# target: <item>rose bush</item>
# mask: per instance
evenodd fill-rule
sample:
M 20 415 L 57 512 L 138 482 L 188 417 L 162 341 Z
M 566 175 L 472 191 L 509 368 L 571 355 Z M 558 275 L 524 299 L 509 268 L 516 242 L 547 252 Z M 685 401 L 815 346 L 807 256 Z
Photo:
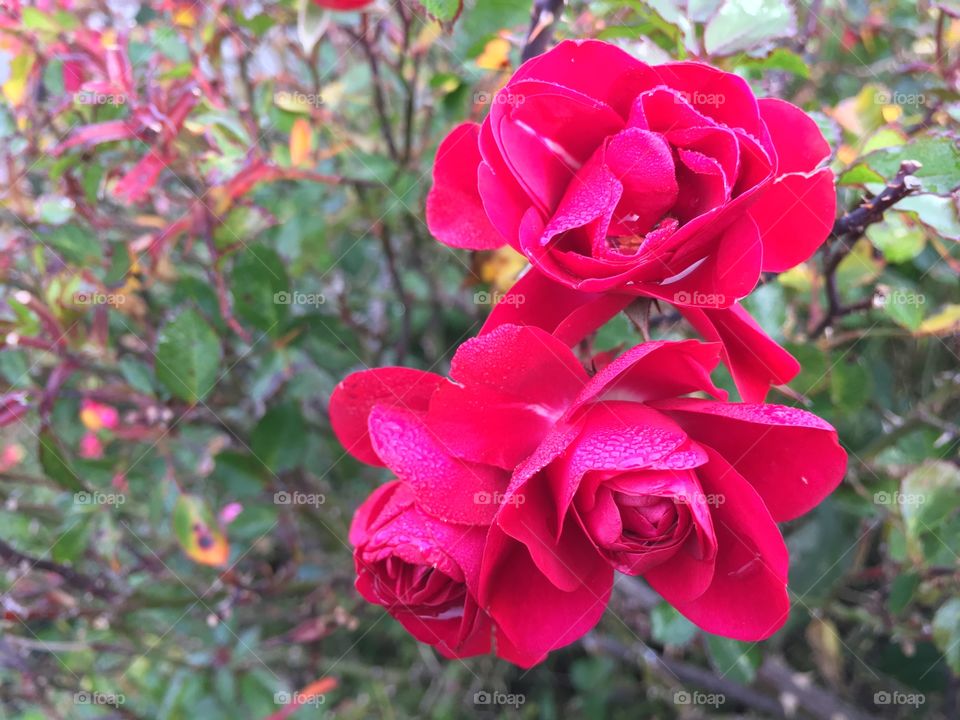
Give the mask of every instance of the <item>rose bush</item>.
M 788 618 L 787 552 L 776 524 L 808 512 L 838 485 L 847 461 L 833 428 L 809 412 L 780 406 L 729 403 L 708 377 L 719 360 L 720 345 L 693 341 L 644 343 L 628 351 L 591 376 L 565 344 L 539 328 L 505 325 L 461 345 L 452 361 L 450 380 L 429 372 L 400 368 L 373 369 L 349 376 L 333 393 L 330 410 L 334 431 L 350 453 L 364 462 L 386 466 L 397 478 L 375 492 L 357 513 L 351 532 L 361 594 L 385 607 L 416 637 L 455 657 L 491 652 L 521 665 L 530 665 L 586 633 L 600 619 L 611 590 L 614 570 L 642 576 L 684 615 L 708 631 L 743 640 L 765 639 Z M 697 391 L 714 396 L 716 401 L 684 397 Z
M 434 237 L 453 248 L 490 249 L 508 243 L 526 256 L 534 268 L 514 289 L 529 301 L 506 306 L 507 321 L 539 325 L 553 331 L 563 319 L 550 307 L 584 308 L 577 324 L 593 329 L 638 295 L 673 302 L 702 334 L 725 345 L 725 358 L 746 401 L 761 401 L 770 385 L 788 382 L 800 368 L 792 357 L 767 338 L 735 302 L 752 291 L 762 272 L 781 272 L 806 260 L 827 237 L 834 219 L 836 202 L 832 170 L 820 167 L 830 149 L 815 122 L 795 106 L 778 99 L 757 99 L 744 79 L 701 63 L 681 62 L 649 67 L 612 45 L 596 41 L 568 41 L 522 65 L 494 99 L 483 124 L 466 123 L 455 128 L 438 148 L 432 189 L 427 200 L 427 220 Z M 608 298 L 597 306 L 598 295 L 615 293 L 620 305 Z

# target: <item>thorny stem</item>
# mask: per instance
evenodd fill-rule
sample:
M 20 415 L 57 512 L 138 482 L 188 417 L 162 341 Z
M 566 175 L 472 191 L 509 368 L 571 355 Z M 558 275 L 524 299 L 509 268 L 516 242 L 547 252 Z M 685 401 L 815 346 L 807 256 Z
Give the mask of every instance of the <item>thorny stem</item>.
M 844 215 L 835 222 L 831 235 L 832 242 L 826 247 L 823 262 L 827 307 L 822 317 L 812 328 L 808 334 L 811 339 L 818 337 L 838 318 L 859 311 L 867 309 L 872 305 L 872 299 L 866 299 L 850 305 L 844 305 L 841 300 L 836 275 L 840 263 L 851 251 L 856 240 L 862 237 L 867 227 L 882 220 L 885 212 L 901 200 L 916 191 L 921 186 L 913 174 L 922 166 L 919 162 L 908 160 L 902 163 L 895 177 L 878 196 L 864 199 L 858 207 Z

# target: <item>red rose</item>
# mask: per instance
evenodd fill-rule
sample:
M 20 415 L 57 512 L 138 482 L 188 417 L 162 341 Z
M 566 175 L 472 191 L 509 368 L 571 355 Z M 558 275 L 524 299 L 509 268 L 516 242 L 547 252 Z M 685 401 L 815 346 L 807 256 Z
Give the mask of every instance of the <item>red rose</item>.
M 796 517 L 814 506 L 839 483 L 846 458 L 830 425 L 803 411 L 771 405 L 741 405 L 679 397 L 699 390 L 724 398 L 708 378 L 719 357 L 719 346 L 692 341 L 647 343 L 629 351 L 591 377 L 563 342 L 537 328 L 504 325 L 459 347 L 451 366 L 451 380 L 417 370 L 386 368 L 353 374 L 336 388 L 329 407 L 334 430 L 348 451 L 365 462 L 387 466 L 400 482 L 381 487 L 358 511 L 350 536 L 356 548 L 359 590 L 369 600 L 385 606 L 414 635 L 452 657 L 489 652 L 527 666 L 583 635 L 597 622 L 609 598 L 614 570 L 643 575 L 671 603 L 705 629 L 732 637 L 756 639 L 770 635 L 787 618 L 786 551 L 775 522 Z
M 486 534 L 486 527 L 466 526 L 462 528 L 438 520 L 420 510 L 409 487 L 399 482 L 390 482 L 375 491 L 356 512 L 350 531 L 350 541 L 355 546 L 356 586 L 367 601 L 384 606 L 416 639 L 435 646 L 447 656 L 468 655 L 490 652 L 491 622 L 477 605 L 479 565 Z
M 528 257 L 534 268 L 515 288 L 528 302 L 506 306 L 510 320 L 556 329 L 554 305 L 579 307 L 613 291 L 623 307 L 636 295 L 656 297 L 677 305 L 708 339 L 724 341 L 733 373 L 746 400 L 761 400 L 771 382 L 787 382 L 799 369 L 794 360 L 761 334 L 738 362 L 726 341 L 731 333 L 742 336 L 746 321 L 734 303 L 754 289 L 761 271 L 780 272 L 808 259 L 829 233 L 836 211 L 832 171 L 818 167 L 830 150 L 816 124 L 798 108 L 779 99 L 756 99 L 744 79 L 703 64 L 687 62 L 648 66 L 606 42 L 566 42 L 523 65 L 493 100 L 483 124 L 466 123 L 455 128 L 438 148 L 432 189 L 427 198 L 427 221 L 435 237 L 454 248 L 489 249 L 508 243 Z M 610 300 L 592 315 L 595 327 L 609 317 Z

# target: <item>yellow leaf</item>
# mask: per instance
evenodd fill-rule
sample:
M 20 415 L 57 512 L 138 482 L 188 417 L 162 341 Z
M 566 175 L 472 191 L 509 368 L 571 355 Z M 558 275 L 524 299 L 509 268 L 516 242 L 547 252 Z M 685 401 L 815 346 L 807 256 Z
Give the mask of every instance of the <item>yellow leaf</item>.
M 856 149 L 846 144 L 841 144 L 837 150 L 837 159 L 846 166 L 851 164 L 860 156 Z
M 24 52 L 13 58 L 10 64 L 10 76 L 2 86 L 3 94 L 12 106 L 16 107 L 22 104 L 25 98 L 28 78 L 34 63 L 34 55 Z
M 477 274 L 483 282 L 489 283 L 496 292 L 503 293 L 509 290 L 516 281 L 520 273 L 527 264 L 526 257 L 506 245 L 492 252 L 481 254 Z
M 884 119 L 889 123 L 896 122 L 904 114 L 902 109 L 899 105 L 889 104 L 883 106 L 881 112 Z
M 835 108 L 827 111 L 830 116 L 840 124 L 843 129 L 857 136 L 862 136 L 881 126 L 884 122 L 882 111 L 882 106 L 889 102 L 890 94 L 886 89 L 877 85 L 868 84 L 855 96 L 842 100 Z
M 814 272 L 808 263 L 802 263 L 793 268 L 778 275 L 777 280 L 782 285 L 803 292 L 808 292 L 812 286 Z
M 193 6 L 192 5 L 188 7 L 181 7 L 176 10 L 173 15 L 173 20 L 175 24 L 184 27 L 189 28 L 195 25 L 197 17 Z
M 960 331 L 960 305 L 956 304 L 948 304 L 938 313 L 930 317 L 923 321 L 915 333 L 917 335 L 936 335 L 940 336 L 947 335 Z
M 198 563 L 218 567 L 225 565 L 229 557 L 230 549 L 227 540 L 206 504 L 198 497 L 187 495 L 180 495 L 175 506 L 173 519 L 175 535 L 184 551 L 191 559 Z
M 308 121 L 304 118 L 298 118 L 294 123 L 291 131 L 290 140 L 290 152 L 291 164 L 295 166 L 309 165 L 310 156 L 312 151 L 313 137 L 312 130 Z
M 495 38 L 488 41 L 480 55 L 477 57 L 476 62 L 480 68 L 490 70 L 498 70 L 509 66 L 509 59 L 510 43 L 506 40 L 502 38 Z
M 443 33 L 443 27 L 439 22 L 431 21 L 424 25 L 415 42 L 412 49 L 412 54 L 418 54 L 427 50 Z

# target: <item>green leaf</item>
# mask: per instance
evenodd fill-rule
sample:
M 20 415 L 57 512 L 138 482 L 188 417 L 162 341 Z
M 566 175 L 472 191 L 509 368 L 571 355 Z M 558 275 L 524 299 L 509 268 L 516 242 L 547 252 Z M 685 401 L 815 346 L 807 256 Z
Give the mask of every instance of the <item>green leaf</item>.
M 831 400 L 834 405 L 849 411 L 854 411 L 863 407 L 871 396 L 871 377 L 868 369 L 863 365 L 858 363 L 840 362 L 832 367 L 830 374 L 830 394 Z
M 458 25 L 458 33 L 462 38 L 458 43 L 456 50 L 468 58 L 474 57 L 480 53 L 489 39 L 502 28 L 508 28 L 521 25 L 529 20 L 531 6 L 529 0 L 474 0 L 469 9 L 463 16 Z
M 216 334 L 203 318 L 195 310 L 185 310 L 161 329 L 157 344 L 155 372 L 158 381 L 175 396 L 190 403 L 199 402 L 211 391 L 215 383 L 222 356 L 222 349 Z
M 73 523 L 61 534 L 51 549 L 52 561 L 59 563 L 73 563 L 82 555 L 88 545 L 90 534 L 90 516 L 83 516 L 78 519 L 69 522 Z
M 651 611 L 651 631 L 654 639 L 664 645 L 685 646 L 695 637 L 698 631 L 697 627 L 666 602 L 661 602 Z
M 704 34 L 704 44 L 707 53 L 711 55 L 728 55 L 743 51 L 759 51 L 769 47 L 774 39 L 790 36 L 796 32 L 796 15 L 791 5 L 785 0 L 726 0 L 707 25 Z M 709 88 L 702 88 L 703 92 L 709 92 Z
M 944 655 L 946 661 L 953 671 L 960 673 L 960 598 L 951 598 L 938 609 L 933 619 L 933 640 L 937 647 Z
M 866 231 L 867 237 L 889 262 L 897 264 L 907 262 L 918 256 L 923 250 L 926 244 L 926 234 L 921 226 L 906 222 L 902 213 L 891 212 L 885 215 L 883 221 L 869 226 Z
M 900 614 L 909 604 L 920 584 L 920 578 L 918 574 L 912 572 L 899 575 L 892 582 L 888 598 L 888 606 L 891 613 L 895 615 Z
M 462 0 L 421 0 L 421 4 L 430 15 L 441 22 L 450 22 L 456 19 L 462 9 Z
M 281 258 L 273 249 L 262 245 L 248 247 L 237 256 L 232 273 L 231 292 L 233 296 L 235 313 L 241 320 L 262 331 L 276 337 L 283 329 L 281 323 L 287 317 L 291 299 L 307 294 L 291 294 L 287 273 Z
M 327 14 L 319 5 L 311 0 L 297 0 L 298 15 L 297 20 L 297 37 L 305 53 L 309 55 L 329 25 Z
M 923 166 L 913 175 L 921 181 L 924 192 L 941 195 L 949 193 L 960 185 L 960 153 L 954 140 L 949 138 L 928 138 L 919 139 L 905 145 L 877 150 L 863 157 L 861 162 L 885 179 L 890 180 L 895 177 L 902 162 L 908 160 L 920 162 Z
M 925 532 L 934 532 L 960 505 L 960 469 L 948 462 L 940 461 L 929 461 L 907 475 L 902 481 L 900 495 L 896 500 L 905 522 L 908 534 L 915 538 Z
M 85 485 L 72 465 L 68 456 L 51 431 L 45 430 L 39 435 L 39 461 L 45 475 L 62 487 L 76 492 L 85 491 Z
M 45 239 L 46 243 L 64 257 L 68 261 L 79 265 L 98 264 L 103 255 L 103 251 L 97 238 L 89 231 L 77 225 L 69 224 L 54 228 Z
M 120 358 L 118 365 L 123 377 L 131 388 L 147 395 L 152 395 L 154 391 L 153 373 L 147 364 L 129 355 L 126 355 Z
M 265 413 L 251 435 L 251 449 L 254 455 L 275 474 L 297 466 L 303 462 L 307 445 L 304 420 L 298 406 L 293 403 L 285 403 L 272 408 Z
M 29 7 L 24 7 L 21 12 L 21 21 L 25 29 L 57 33 L 61 29 L 51 16 L 35 8 Z
M 873 303 L 882 307 L 884 313 L 899 325 L 913 331 L 917 330 L 923 322 L 926 306 L 926 296 L 922 293 L 918 292 L 916 286 L 900 283 L 893 287 L 879 286 Z
M 763 70 L 773 70 L 787 72 L 804 79 L 808 79 L 811 71 L 801 56 L 784 48 L 777 48 L 764 58 L 754 58 L 746 57 L 738 63 L 747 68 Z
M 896 206 L 898 210 L 909 212 L 915 216 L 920 222 L 934 230 L 940 236 L 954 240 L 960 240 L 960 223 L 956 201 L 951 197 L 945 197 L 929 194 L 920 194 L 907 197 L 898 202 Z
M 762 651 L 756 643 L 746 643 L 714 635 L 706 634 L 706 643 L 709 657 L 711 664 L 720 675 L 745 684 L 751 684 L 755 679 L 757 670 L 762 660 Z

